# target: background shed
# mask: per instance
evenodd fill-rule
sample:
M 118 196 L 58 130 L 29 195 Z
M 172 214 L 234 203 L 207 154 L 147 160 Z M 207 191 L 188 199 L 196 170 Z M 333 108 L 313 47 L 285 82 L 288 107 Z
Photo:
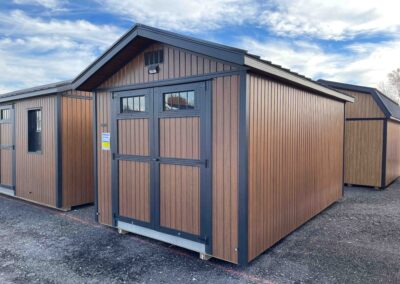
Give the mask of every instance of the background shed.
M 1 147 L 0 160 L 0 192 L 51 207 L 67 210 L 74 206 L 93 202 L 94 198 L 93 181 L 92 94 L 88 92 L 73 91 L 69 81 L 17 91 L 0 96 L 0 125 L 1 129 L 0 134 Z
M 346 105 L 346 128 L 345 159 L 345 184 L 369 186 L 380 188 L 385 188 L 400 176 L 400 106 L 394 101 L 383 94 L 378 89 L 323 80 L 318 81 L 322 83 L 354 97 L 355 103 Z

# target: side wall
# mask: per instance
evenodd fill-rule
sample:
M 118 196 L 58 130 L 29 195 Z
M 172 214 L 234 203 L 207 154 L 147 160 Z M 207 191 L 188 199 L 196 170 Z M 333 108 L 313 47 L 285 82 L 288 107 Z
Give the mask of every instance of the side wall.
M 386 170 L 385 185 L 389 185 L 392 182 L 398 177 L 400 176 L 400 123 L 389 120 L 387 123 L 387 148 L 386 155 Z
M 332 100 L 252 74 L 247 76 L 249 109 L 248 166 L 248 256 L 249 262 L 275 243 L 337 200 L 342 196 L 343 164 L 344 103 Z
M 384 120 L 361 120 L 357 121 L 346 121 L 345 154 L 345 178 L 344 182 L 347 184 L 381 187 L 382 167 L 383 132 Z
M 50 96 L 19 101 L 15 104 L 16 130 L 16 196 L 23 198 L 39 203 L 54 207 L 56 206 L 56 127 L 56 96 Z M 28 109 L 42 108 L 42 153 L 28 153 Z
M 61 128 L 62 158 L 62 208 L 69 208 L 73 206 L 94 202 L 93 171 L 93 117 L 92 112 L 93 110 L 91 93 L 75 91 L 64 92 L 61 98 Z

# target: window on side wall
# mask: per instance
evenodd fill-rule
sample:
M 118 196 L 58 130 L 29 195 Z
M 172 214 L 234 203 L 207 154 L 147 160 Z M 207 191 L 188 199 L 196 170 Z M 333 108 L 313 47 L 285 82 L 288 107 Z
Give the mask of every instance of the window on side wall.
M 42 150 L 42 113 L 41 109 L 35 109 L 33 110 L 28 110 L 28 152 L 32 152 L 34 153 L 41 152 Z

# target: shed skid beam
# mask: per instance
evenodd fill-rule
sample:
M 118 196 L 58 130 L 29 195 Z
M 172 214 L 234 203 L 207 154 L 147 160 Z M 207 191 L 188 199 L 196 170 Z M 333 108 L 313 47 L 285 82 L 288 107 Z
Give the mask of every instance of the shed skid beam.
M 200 259 L 203 260 L 207 261 L 212 258 L 212 256 L 202 253 L 198 254 L 200 255 Z
M 120 228 L 118 228 L 118 233 L 124 235 L 128 233 L 128 231 L 126 231 Z

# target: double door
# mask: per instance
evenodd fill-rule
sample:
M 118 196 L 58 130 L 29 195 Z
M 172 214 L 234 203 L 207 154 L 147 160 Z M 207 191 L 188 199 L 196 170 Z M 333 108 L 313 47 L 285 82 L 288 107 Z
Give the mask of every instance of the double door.
M 111 136 L 113 156 L 113 208 L 115 219 L 150 228 L 165 233 L 203 243 L 210 249 L 211 223 L 210 146 L 211 136 L 211 110 L 210 95 L 207 91 L 207 82 L 144 89 L 113 93 L 113 124 Z

